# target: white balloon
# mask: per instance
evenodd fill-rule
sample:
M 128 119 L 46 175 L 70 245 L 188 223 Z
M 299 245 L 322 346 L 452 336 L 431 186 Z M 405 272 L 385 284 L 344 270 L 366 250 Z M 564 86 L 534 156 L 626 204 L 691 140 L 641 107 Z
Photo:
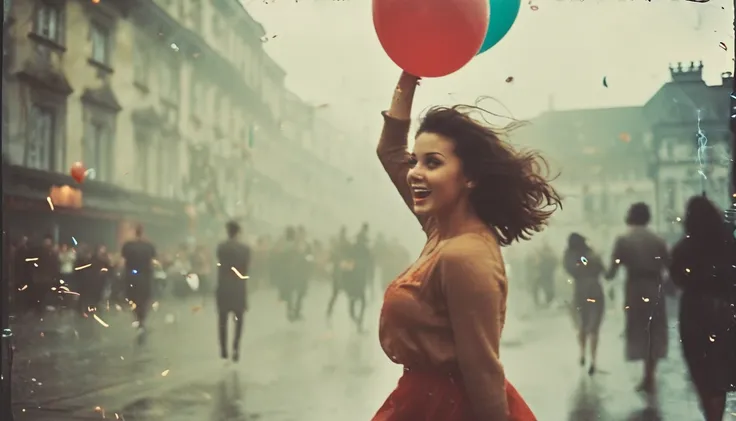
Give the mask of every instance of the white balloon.
M 187 283 L 193 291 L 197 291 L 199 287 L 200 281 L 198 276 L 199 275 L 191 273 L 193 274 L 188 274 L 186 277 L 186 281 Z

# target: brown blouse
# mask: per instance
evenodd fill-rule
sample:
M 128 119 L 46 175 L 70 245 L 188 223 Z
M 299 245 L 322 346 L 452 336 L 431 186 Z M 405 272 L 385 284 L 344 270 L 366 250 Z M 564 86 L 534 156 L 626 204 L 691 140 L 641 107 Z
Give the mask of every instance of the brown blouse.
M 506 313 L 507 283 L 504 265 L 498 241 L 489 228 L 482 226 L 450 238 L 440 238 L 432 219 L 418 217 L 428 238 L 420 257 L 405 273 L 391 283 L 386 292 L 380 318 L 379 338 L 383 350 L 392 361 L 413 368 L 459 369 L 470 402 L 479 421 L 506 421 L 508 417 L 504 371 L 499 359 L 499 344 Z M 380 161 L 406 203 L 411 207 L 411 195 L 406 178 L 409 167 L 409 155 L 407 144 L 410 121 L 397 120 L 384 113 L 384 126 L 378 148 Z

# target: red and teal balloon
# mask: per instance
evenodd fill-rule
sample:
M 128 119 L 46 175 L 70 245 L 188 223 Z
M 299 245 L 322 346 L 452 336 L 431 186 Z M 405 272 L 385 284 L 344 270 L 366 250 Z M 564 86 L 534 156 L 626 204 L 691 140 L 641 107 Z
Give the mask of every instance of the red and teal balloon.
M 500 40 L 504 38 L 514 24 L 520 10 L 521 0 L 490 0 L 490 16 L 488 28 L 485 38 L 481 47 L 477 54 L 481 54 L 496 45 Z
M 440 77 L 453 73 L 467 64 L 478 52 L 488 31 L 490 13 L 488 0 L 372 0 L 374 29 L 384 50 L 392 61 L 408 73 L 422 77 Z M 491 4 L 495 4 L 496 0 L 492 0 Z

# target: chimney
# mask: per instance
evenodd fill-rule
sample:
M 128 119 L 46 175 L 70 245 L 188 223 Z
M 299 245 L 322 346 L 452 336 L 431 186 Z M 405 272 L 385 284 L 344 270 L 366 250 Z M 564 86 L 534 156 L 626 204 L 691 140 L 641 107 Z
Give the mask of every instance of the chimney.
M 704 83 L 702 76 L 703 63 L 701 60 L 696 66 L 695 62 L 691 61 L 689 68 L 684 68 L 682 63 L 678 62 L 676 67 L 670 66 L 669 68 L 673 82 L 699 82 Z
M 734 78 L 733 73 L 729 72 L 725 72 L 721 74 L 722 82 L 722 86 L 726 87 L 727 86 L 733 86 L 734 80 Z

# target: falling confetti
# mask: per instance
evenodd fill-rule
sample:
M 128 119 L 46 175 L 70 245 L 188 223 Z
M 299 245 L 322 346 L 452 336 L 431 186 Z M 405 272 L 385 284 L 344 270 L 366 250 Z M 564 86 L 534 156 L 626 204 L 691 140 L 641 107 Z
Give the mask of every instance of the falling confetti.
M 607 78 L 608 77 L 604 76 L 602 82 L 602 83 L 604 87 L 608 88 L 608 85 Z
M 89 168 L 91 169 L 87 169 L 84 173 L 85 178 L 89 178 L 93 180 L 96 179 L 96 172 L 94 168 Z
M 90 265 L 92 264 L 88 264 L 81 266 L 73 268 L 75 269 L 73 270 L 77 271 L 85 269 L 92 266 Z
M 506 78 L 505 82 L 508 83 L 512 83 L 514 81 L 514 77 L 512 76 L 510 76 Z
M 629 143 L 631 141 L 631 137 L 629 133 L 624 132 L 619 135 L 619 139 L 623 142 L 625 143 Z
M 536 11 L 538 10 L 538 6 L 536 5 L 531 5 L 530 8 L 532 11 Z
M 100 324 L 104 327 L 107 328 L 109 327 L 109 325 L 95 314 L 93 314 L 93 318 Z
M 74 244 L 75 247 L 76 245 L 77 247 L 78 243 L 75 237 L 72 237 L 72 240 Z
M 51 198 L 49 197 L 47 197 L 47 203 L 49 204 L 51 211 L 54 211 L 55 209 Z
M 720 42 L 719 44 L 720 48 L 724 50 L 724 51 L 728 51 L 727 46 L 724 42 Z
M 162 377 L 166 377 L 169 373 L 169 370 L 166 370 L 162 372 L 161 375 Z

